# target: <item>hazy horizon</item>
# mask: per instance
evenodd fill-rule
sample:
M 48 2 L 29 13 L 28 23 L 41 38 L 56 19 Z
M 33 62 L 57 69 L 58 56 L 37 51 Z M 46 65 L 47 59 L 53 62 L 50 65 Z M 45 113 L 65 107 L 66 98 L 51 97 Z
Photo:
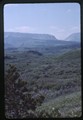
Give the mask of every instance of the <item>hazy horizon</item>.
M 7 33 L 15 33 L 28 34 L 38 34 L 42 35 L 42 34 L 46 35 L 50 35 L 54 36 L 57 40 L 64 40 L 68 37 L 73 34 L 78 34 L 79 33 L 80 35 L 80 32 L 73 33 L 68 35 L 68 36 L 63 39 L 58 39 L 55 35 L 46 33 L 47 34 L 43 33 L 29 33 L 25 32 L 27 33 L 23 32 L 17 32 L 13 31 L 15 32 L 4 32 Z
M 80 33 L 80 5 L 77 3 L 49 3 L 45 4 L 43 3 L 41 4 L 8 4 L 4 6 L 4 32 L 14 32 L 25 33 L 42 34 L 49 34 L 54 36 L 58 39 L 64 40 L 66 38 L 70 35 L 74 33 Z

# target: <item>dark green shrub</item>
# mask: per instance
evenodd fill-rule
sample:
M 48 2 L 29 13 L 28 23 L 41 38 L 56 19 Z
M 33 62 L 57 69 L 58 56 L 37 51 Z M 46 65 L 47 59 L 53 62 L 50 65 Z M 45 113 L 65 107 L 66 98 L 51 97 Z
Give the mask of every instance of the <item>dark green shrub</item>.
M 29 118 L 33 116 L 34 117 L 36 117 L 35 112 L 36 107 L 39 105 L 41 105 L 44 100 L 44 96 L 42 95 L 40 95 L 34 98 L 31 93 L 33 90 L 32 88 L 32 91 L 29 91 L 29 88 L 27 88 L 27 82 L 22 80 L 21 80 L 20 76 L 21 77 L 19 73 L 18 72 L 17 68 L 13 65 L 10 65 L 10 68 L 8 70 L 6 75 L 5 76 L 5 112 L 6 118 Z M 31 109 L 31 113 L 30 111 Z

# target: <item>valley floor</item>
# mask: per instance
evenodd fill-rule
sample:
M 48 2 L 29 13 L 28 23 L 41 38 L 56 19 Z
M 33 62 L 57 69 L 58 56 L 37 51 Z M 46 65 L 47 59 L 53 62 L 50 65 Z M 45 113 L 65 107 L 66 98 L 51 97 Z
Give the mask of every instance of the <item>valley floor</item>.
M 19 71 L 21 79 L 25 81 L 27 81 L 28 85 L 26 86 L 30 89 L 34 89 L 33 90 L 32 94 L 34 98 L 37 94 L 41 94 L 45 96 L 45 98 L 41 106 L 39 106 L 36 108 L 36 112 L 46 111 L 47 112 L 52 116 L 50 117 L 59 117 L 56 115 L 56 111 L 57 109 L 59 113 L 60 111 L 61 117 L 80 117 L 82 113 L 81 108 L 82 101 L 81 100 L 81 58 L 80 49 L 76 49 L 67 52 L 60 55 L 40 55 L 32 53 L 27 52 L 12 52 L 7 54 L 5 60 L 5 75 L 6 73 L 6 72 L 9 68 L 9 64 L 14 65 L 16 66 Z

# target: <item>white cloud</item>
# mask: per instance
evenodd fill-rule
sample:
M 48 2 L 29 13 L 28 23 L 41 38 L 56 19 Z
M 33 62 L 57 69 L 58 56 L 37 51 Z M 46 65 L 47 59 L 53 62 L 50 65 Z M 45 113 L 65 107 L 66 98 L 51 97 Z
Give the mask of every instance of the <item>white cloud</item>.
M 12 32 L 22 32 L 23 33 L 34 32 L 36 30 L 34 28 L 27 26 L 21 26 L 19 27 L 11 28 L 5 31 Z
M 73 31 L 77 31 L 80 32 L 80 27 L 78 26 L 74 26 L 70 29 Z

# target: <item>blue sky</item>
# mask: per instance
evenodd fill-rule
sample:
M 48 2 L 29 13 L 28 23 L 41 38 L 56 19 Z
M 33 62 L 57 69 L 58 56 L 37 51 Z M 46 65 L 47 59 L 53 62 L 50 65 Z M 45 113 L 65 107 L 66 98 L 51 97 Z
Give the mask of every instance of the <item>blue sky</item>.
M 39 33 L 50 34 L 54 35 L 57 39 L 64 39 L 70 35 L 70 34 L 80 32 L 80 5 L 77 3 L 45 3 L 43 4 L 6 4 L 4 7 L 4 31 L 7 32 L 15 32 L 32 33 Z

